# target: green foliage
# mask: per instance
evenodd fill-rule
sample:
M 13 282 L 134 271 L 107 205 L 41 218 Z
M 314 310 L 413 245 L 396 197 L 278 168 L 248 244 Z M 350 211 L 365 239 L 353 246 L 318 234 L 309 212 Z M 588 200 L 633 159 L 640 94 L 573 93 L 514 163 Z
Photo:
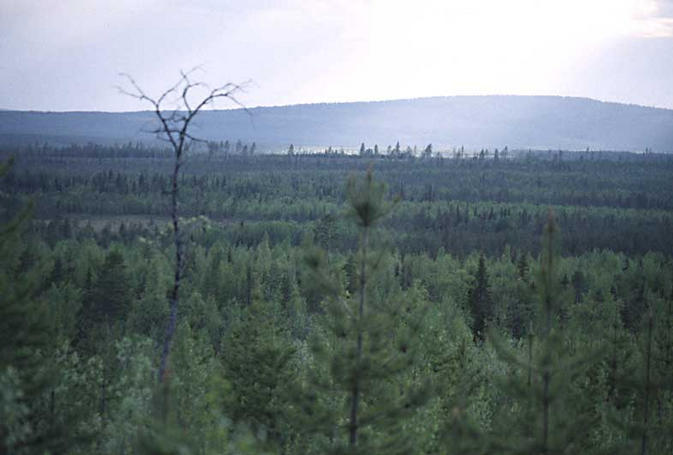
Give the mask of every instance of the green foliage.
M 586 366 L 596 358 L 592 352 L 574 352 L 561 323 L 561 313 L 558 244 L 558 228 L 551 212 L 543 231 L 542 248 L 536 280 L 536 286 L 539 292 L 539 316 L 527 340 L 528 359 L 507 347 L 503 341 L 495 338 L 495 346 L 502 357 L 509 365 L 507 377 L 501 379 L 501 388 L 510 399 L 500 411 L 491 441 L 484 449 L 490 453 L 587 453 L 596 448 L 591 445 L 589 431 L 595 423 L 593 416 L 587 409 L 587 398 L 581 389 L 586 379 Z
M 370 170 L 362 180 L 351 179 L 348 186 L 348 214 L 361 229 L 359 251 L 355 266 L 358 271 L 354 293 L 346 292 L 329 272 L 325 256 L 318 251 L 310 253 L 307 259 L 315 283 L 322 286 L 325 294 L 325 312 L 320 319 L 320 328 L 312 338 L 312 351 L 318 368 L 311 372 L 309 382 L 310 394 L 303 411 L 314 420 L 312 426 L 325 436 L 325 450 L 332 453 L 410 453 L 414 448 L 415 443 L 410 432 L 403 429 L 404 420 L 415 413 L 427 398 L 425 383 L 414 375 L 414 370 L 418 368 L 422 346 L 418 337 L 423 322 L 424 299 L 412 299 L 412 293 L 393 292 L 386 286 L 379 287 L 384 274 L 382 270 L 383 253 L 371 251 L 371 238 L 374 226 L 389 210 L 383 185 L 374 181 Z M 325 391 L 327 400 L 314 395 L 316 389 Z
M 0 321 L 0 452 L 10 454 L 57 450 L 62 449 L 65 443 L 65 433 L 55 418 L 53 406 L 48 405 L 50 393 L 53 401 L 53 369 L 49 359 L 50 343 L 50 326 L 46 302 L 40 298 L 41 279 L 44 273 L 43 264 L 30 264 L 22 260 L 22 231 L 30 212 L 30 205 L 22 210 L 6 224 L 0 226 Z M 0 167 L 0 176 L 5 174 L 11 162 Z
M 5 366 L 0 375 L 0 419 L 3 423 L 0 429 L 2 448 L 3 453 L 11 453 L 17 451 L 17 447 L 21 446 L 31 438 L 33 431 L 29 422 L 30 418 L 30 410 L 28 406 L 25 402 L 25 396 L 21 386 L 22 381 L 17 371 L 12 366 Z
M 277 309 L 263 299 L 255 297 L 250 307 L 246 309 L 240 321 L 236 321 L 222 344 L 222 354 L 224 369 L 224 376 L 230 385 L 229 395 L 225 398 L 224 409 L 233 421 L 246 424 L 254 434 L 263 435 L 271 447 L 283 447 L 290 443 L 293 433 L 293 425 L 287 415 L 291 405 L 290 398 L 293 383 L 297 378 L 297 370 L 294 359 L 295 351 L 288 334 L 281 321 Z
M 483 253 L 479 258 L 478 268 L 474 280 L 474 285 L 468 292 L 468 299 L 473 321 L 473 326 L 472 328 L 475 339 L 483 340 L 486 326 L 492 319 L 494 315 L 487 275 Z
M 191 242 L 185 260 L 179 321 L 167 373 L 171 380 L 166 387 L 156 388 L 158 349 L 164 335 L 172 277 L 172 240 L 165 216 L 166 161 L 162 153 L 124 146 L 74 149 L 28 149 L 0 185 L 0 253 L 0 433 L 3 453 L 166 453 L 199 454 L 248 453 L 542 453 L 643 453 L 670 453 L 673 415 L 673 267 L 670 238 L 671 211 L 670 160 L 614 154 L 600 160 L 546 160 L 544 154 L 527 159 L 478 160 L 422 158 L 375 156 L 378 182 L 371 173 L 342 187 L 349 172 L 363 168 L 363 157 L 331 156 L 194 156 L 182 179 L 185 240 Z M 551 204 L 565 235 L 562 250 L 549 224 L 541 247 L 536 239 L 547 218 L 546 204 Z M 35 219 L 30 219 L 29 198 L 36 195 Z M 394 192 L 401 194 L 395 204 L 387 202 Z M 545 446 L 544 415 L 549 417 Z

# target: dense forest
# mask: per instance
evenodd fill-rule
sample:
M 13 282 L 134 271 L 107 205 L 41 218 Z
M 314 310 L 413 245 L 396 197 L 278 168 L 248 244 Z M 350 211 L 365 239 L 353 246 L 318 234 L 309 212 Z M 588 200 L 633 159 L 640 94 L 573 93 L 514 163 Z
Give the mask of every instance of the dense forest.
M 649 153 L 489 151 L 468 154 L 402 153 L 372 153 L 345 154 L 331 150 L 317 154 L 224 153 L 217 144 L 188 158 L 179 177 L 182 261 L 180 299 L 172 348 L 165 370 L 160 367 L 175 272 L 175 243 L 170 216 L 171 152 L 141 144 L 105 146 L 91 144 L 57 148 L 47 146 L 3 147 L 0 160 L 0 453 L 105 454 L 593 454 L 671 454 L 673 445 L 673 156 Z

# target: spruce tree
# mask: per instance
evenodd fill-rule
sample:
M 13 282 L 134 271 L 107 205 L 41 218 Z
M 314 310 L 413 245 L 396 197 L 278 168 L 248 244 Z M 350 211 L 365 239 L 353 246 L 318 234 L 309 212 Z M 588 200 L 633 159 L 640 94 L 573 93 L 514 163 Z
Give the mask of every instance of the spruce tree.
M 493 305 L 490 293 L 486 268 L 483 252 L 479 257 L 478 268 L 474 280 L 474 284 L 468 293 L 468 298 L 473 321 L 472 329 L 475 340 L 483 341 L 485 329 L 488 322 L 493 318 Z
M 131 296 L 125 262 L 122 254 L 118 251 L 112 249 L 107 255 L 102 269 L 95 284 L 92 305 L 92 316 L 95 322 L 113 325 L 122 320 L 130 308 Z
M 295 349 L 290 342 L 288 329 L 284 328 L 274 305 L 262 299 L 258 290 L 254 295 L 251 306 L 243 309 L 244 313 L 240 321 L 235 322 L 228 336 L 223 340 L 222 355 L 225 377 L 230 386 L 223 411 L 235 422 L 246 425 L 256 434 L 265 434 L 269 449 L 274 448 L 278 449 L 287 445 L 292 434 L 291 420 L 287 417 L 291 387 L 296 375 L 293 363 Z

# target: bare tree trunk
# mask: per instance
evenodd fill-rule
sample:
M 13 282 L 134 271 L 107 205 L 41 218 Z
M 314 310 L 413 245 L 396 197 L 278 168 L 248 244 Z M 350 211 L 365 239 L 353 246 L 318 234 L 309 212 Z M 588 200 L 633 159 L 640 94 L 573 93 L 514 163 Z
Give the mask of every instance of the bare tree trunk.
M 174 167 L 172 176 L 171 195 L 171 214 L 175 251 L 175 264 L 174 281 L 170 296 L 170 313 L 163 343 L 158 374 L 158 383 L 165 384 L 167 377 L 167 365 L 176 328 L 179 303 L 179 293 L 181 284 L 184 261 L 183 246 L 180 229 L 178 204 L 179 188 L 179 177 L 184 153 L 193 142 L 206 142 L 191 135 L 189 131 L 191 122 L 200 110 L 211 104 L 218 98 L 226 98 L 243 107 L 236 99 L 234 94 L 243 88 L 238 85 L 229 83 L 209 90 L 203 82 L 194 82 L 189 79 L 192 72 L 181 72 L 181 78 L 176 84 L 164 92 L 157 98 L 150 97 L 142 90 L 131 76 L 124 74 L 132 86 L 132 92 L 120 88 L 120 92 L 152 105 L 155 115 L 159 122 L 159 126 L 153 131 L 159 137 L 169 143 L 174 153 Z M 199 88 L 207 90 L 207 94 L 194 104 L 189 103 L 192 91 Z M 177 96 L 179 106 L 174 110 L 167 111 L 163 105 L 169 97 L 173 95 Z
M 171 214 L 173 230 L 175 253 L 175 262 L 174 281 L 170 299 L 170 314 L 163 345 L 158 374 L 158 379 L 161 384 L 166 380 L 166 368 L 177 323 L 177 314 L 182 274 L 183 262 L 183 245 L 180 230 L 178 203 L 179 187 L 178 182 L 181 163 L 182 150 L 177 150 L 176 154 L 172 178 L 171 195 Z

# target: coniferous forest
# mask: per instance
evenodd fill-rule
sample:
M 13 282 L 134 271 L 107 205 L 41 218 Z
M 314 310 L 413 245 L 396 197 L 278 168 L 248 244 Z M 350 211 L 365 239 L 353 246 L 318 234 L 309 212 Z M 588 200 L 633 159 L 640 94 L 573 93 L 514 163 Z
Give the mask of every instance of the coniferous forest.
M 469 156 L 461 151 L 439 155 L 429 146 L 422 151 L 378 145 L 351 156 L 329 148 L 325 153 L 260 154 L 255 144 L 213 144 L 188 156 L 178 175 L 179 236 L 171 216 L 173 157 L 167 149 L 142 144 L 2 147 L 0 158 L 0 454 L 672 454 L 673 445 L 673 156 L 647 153 L 482 150 Z

